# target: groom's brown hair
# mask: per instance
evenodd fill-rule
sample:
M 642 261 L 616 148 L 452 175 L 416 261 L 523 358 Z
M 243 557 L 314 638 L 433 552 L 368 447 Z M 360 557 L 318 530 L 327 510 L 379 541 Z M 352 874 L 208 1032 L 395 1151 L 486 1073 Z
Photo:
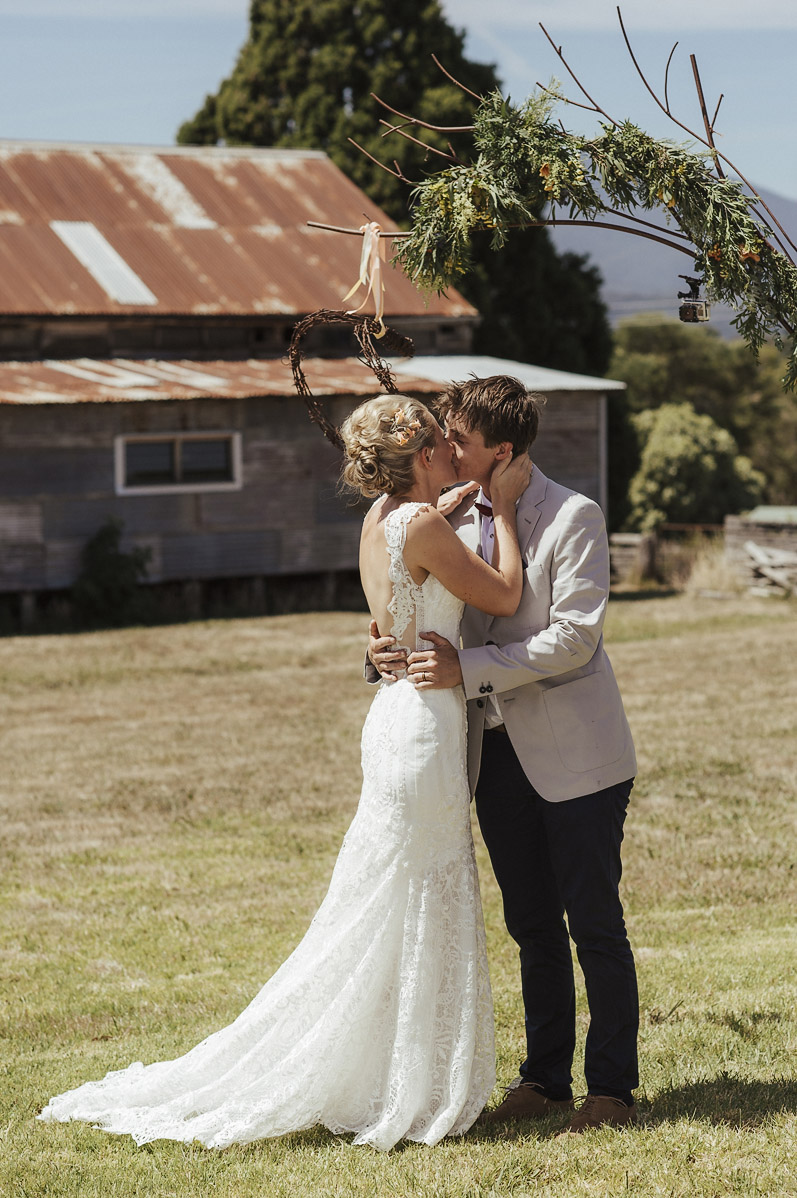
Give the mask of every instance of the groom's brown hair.
M 512 442 L 513 454 L 527 452 L 537 436 L 539 424 L 540 407 L 545 403 L 545 397 L 529 391 L 521 381 L 511 376 L 496 375 L 485 378 L 472 377 L 464 381 L 449 383 L 435 403 L 436 412 L 441 420 L 452 417 L 462 421 L 469 430 L 481 433 L 486 446 L 491 447 L 506 441 Z

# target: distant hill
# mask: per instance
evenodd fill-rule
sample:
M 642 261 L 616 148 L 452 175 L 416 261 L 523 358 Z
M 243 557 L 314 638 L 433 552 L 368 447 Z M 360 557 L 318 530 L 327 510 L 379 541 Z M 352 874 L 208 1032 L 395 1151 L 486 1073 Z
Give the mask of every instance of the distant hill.
M 608 230 L 577 227 L 550 228 L 550 234 L 558 250 L 588 255 L 592 263 L 598 267 L 603 279 L 602 296 L 608 308 L 612 325 L 616 325 L 622 318 L 645 312 L 657 312 L 677 316 L 679 301 L 676 293 L 687 286 L 678 274 L 689 274 L 693 266 L 688 258 L 652 241 Z M 760 188 L 759 193 L 795 242 L 797 242 L 797 202 Z M 711 313 L 711 323 L 723 336 L 732 337 L 738 335 L 729 323 L 734 313 L 724 305 L 713 305 Z M 645 218 L 660 223 L 657 214 L 639 212 Z

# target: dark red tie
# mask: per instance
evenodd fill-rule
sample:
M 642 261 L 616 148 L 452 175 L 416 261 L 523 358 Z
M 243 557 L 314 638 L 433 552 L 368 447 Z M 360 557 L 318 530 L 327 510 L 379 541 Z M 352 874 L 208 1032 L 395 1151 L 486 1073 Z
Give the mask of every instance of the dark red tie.
M 493 518 L 493 508 L 489 505 L 476 501 L 474 505 L 481 515 L 486 517 Z

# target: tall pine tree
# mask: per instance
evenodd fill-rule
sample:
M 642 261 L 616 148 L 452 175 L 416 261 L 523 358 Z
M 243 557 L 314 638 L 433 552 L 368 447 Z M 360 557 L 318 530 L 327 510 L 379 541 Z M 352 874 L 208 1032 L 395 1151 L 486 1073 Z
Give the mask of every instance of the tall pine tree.
M 385 143 L 378 122 L 383 113 L 370 96 L 373 91 L 398 109 L 437 125 L 469 125 L 474 99 L 448 82 L 430 58 L 433 52 L 453 76 L 478 95 L 500 86 L 494 67 L 469 61 L 464 54 L 464 35 L 447 23 L 438 0 L 271 0 L 251 0 L 249 36 L 230 75 L 193 118 L 182 125 L 176 139 L 182 144 L 232 144 L 323 149 L 362 190 L 401 225 L 408 225 L 409 188 L 350 145 L 349 136 L 382 160 L 395 153 L 407 177 L 422 179 L 429 152 L 394 135 Z M 571 254 L 559 258 L 545 229 L 516 233 L 501 253 L 490 252 L 487 236 L 476 248 L 474 272 L 461 282 L 460 289 L 482 312 L 485 319 L 475 338 L 475 351 L 597 374 L 605 373 L 611 351 L 611 339 L 596 272 Z M 422 139 L 442 150 L 447 147 L 447 136 L 424 130 Z

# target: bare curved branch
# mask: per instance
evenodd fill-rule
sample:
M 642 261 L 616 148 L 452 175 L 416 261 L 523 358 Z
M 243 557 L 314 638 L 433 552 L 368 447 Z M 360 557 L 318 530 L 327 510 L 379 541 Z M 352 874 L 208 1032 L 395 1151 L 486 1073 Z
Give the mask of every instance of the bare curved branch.
M 600 113 L 601 110 L 593 106 L 588 106 L 572 100 L 538 82 L 534 85 L 540 89 L 540 90 L 565 103 L 582 109 L 586 111 Z
M 453 153 L 447 153 L 406 133 L 405 129 L 400 126 L 391 124 L 390 122 L 380 119 L 379 124 L 386 126 L 386 131 L 381 135 L 384 139 L 391 133 L 397 133 L 409 141 L 455 164 L 460 164 L 460 159 Z
M 393 170 L 380 161 L 363 147 L 353 139 L 349 137 L 347 140 L 369 159 L 382 169 L 411 186 L 417 186 L 414 182 L 406 177 L 401 170 L 397 162 L 394 161 L 397 169 Z
M 649 83 L 636 58 L 624 25 L 620 7 L 616 7 L 617 14 L 626 47 L 639 76 L 645 87 L 659 108 L 677 124 L 692 136 L 706 144 L 695 132 L 689 129 L 674 117 L 667 106 L 661 101 Z
M 757 196 L 755 190 L 747 179 L 729 158 L 710 144 L 707 140 L 675 117 L 662 102 L 650 85 L 636 58 L 623 22 L 621 11 L 618 5 L 617 12 L 623 37 L 629 54 L 641 80 L 656 104 L 677 126 L 685 131 L 688 135 L 711 151 L 714 158 L 722 160 L 748 189 L 753 196 Z M 797 252 L 797 245 L 791 238 L 766 203 L 758 196 L 759 201 L 769 217 L 794 251 Z M 794 260 L 778 238 L 777 240 L 787 259 L 795 266 Z
M 563 218 L 552 217 L 547 220 L 539 221 L 530 221 L 521 226 L 507 226 L 511 227 L 581 226 L 604 228 L 625 233 L 626 235 L 639 236 L 665 245 L 694 259 L 696 250 L 677 243 L 662 236 L 658 236 L 640 229 L 631 228 L 625 225 L 621 225 L 608 222 L 583 219 Z
M 666 232 L 669 237 L 679 239 L 693 244 L 690 240 L 687 235 L 682 232 L 673 230 L 665 230 L 659 225 L 621 210 L 611 209 L 610 214 L 650 228 L 660 232 Z
M 613 125 L 617 126 L 619 123 L 610 116 L 604 109 L 599 106 L 593 98 L 586 90 L 569 65 L 564 57 L 561 47 L 557 47 L 555 43 L 542 23 L 540 21 L 539 26 L 562 64 L 568 72 L 578 88 L 593 107 L 594 111 L 601 114 Z
M 433 52 L 431 55 L 433 61 L 443 74 L 456 86 L 479 102 L 483 101 L 483 97 L 476 94 L 452 76 L 441 63 Z
M 308 221 L 306 223 L 308 227 L 316 228 L 321 230 L 362 237 L 362 230 L 358 228 L 349 228 L 331 225 L 322 222 Z M 401 238 L 406 238 L 410 235 L 409 231 L 381 231 L 380 237 Z
M 442 126 L 430 124 L 408 115 L 394 108 L 388 104 L 373 92 L 370 92 L 371 97 L 384 108 L 408 123 L 420 128 L 425 128 L 433 131 L 450 133 L 465 132 L 474 132 L 476 126 Z
M 712 152 L 715 168 L 719 177 L 724 178 L 725 176 L 718 157 L 714 141 L 712 124 L 709 120 L 697 63 L 696 56 L 691 54 L 690 59 L 701 112 L 703 117 L 707 140 Z
M 713 132 L 715 127 L 718 114 L 722 101 L 724 97 L 724 93 L 721 93 L 711 122 L 711 127 Z
M 665 108 L 669 115 L 668 84 L 669 71 L 672 59 L 679 42 L 676 41 L 671 50 L 665 67 L 664 86 Z
M 668 104 L 663 103 L 649 83 L 635 55 L 623 22 L 621 11 L 618 5 L 617 12 L 623 36 L 628 52 L 643 84 L 659 108 L 679 127 L 695 140 L 706 147 L 711 153 L 716 164 L 721 159 L 748 189 L 752 196 L 756 196 L 770 219 L 764 218 L 753 206 L 752 211 L 764 224 L 774 224 L 790 247 L 797 253 L 797 246 L 770 208 L 757 194 L 748 180 L 726 156 L 703 137 L 675 117 L 670 110 Z M 619 123 L 600 107 L 586 90 L 565 59 L 560 46 L 558 48 L 545 28 L 540 22 L 541 29 L 565 68 L 582 93 L 590 102 L 592 109 L 561 96 L 559 98 L 572 105 L 603 115 L 613 126 Z M 774 239 L 786 257 L 793 265 L 797 265 L 780 237 L 774 234 Z M 557 95 L 548 89 L 542 88 L 550 94 Z
M 646 238 L 655 241 L 694 258 L 695 252 L 666 238 L 622 225 L 606 222 L 583 219 L 561 218 L 551 217 L 545 220 L 524 222 L 520 224 L 506 225 L 510 229 L 541 228 L 553 226 L 579 226 L 604 228 Z M 308 227 L 349 235 L 362 237 L 360 228 L 345 228 L 308 220 Z M 381 234 L 381 236 L 399 239 L 411 236 L 410 231 L 389 231 Z

